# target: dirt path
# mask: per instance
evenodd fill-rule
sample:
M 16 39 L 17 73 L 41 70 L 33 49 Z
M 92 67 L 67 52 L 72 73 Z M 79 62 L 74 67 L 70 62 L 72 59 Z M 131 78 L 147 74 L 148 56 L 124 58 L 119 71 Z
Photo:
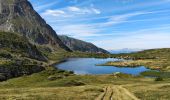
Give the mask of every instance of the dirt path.
M 97 97 L 96 100 L 140 100 L 138 98 L 126 89 L 121 86 L 116 85 L 114 86 L 106 86 L 108 87 L 104 88 L 104 92 Z

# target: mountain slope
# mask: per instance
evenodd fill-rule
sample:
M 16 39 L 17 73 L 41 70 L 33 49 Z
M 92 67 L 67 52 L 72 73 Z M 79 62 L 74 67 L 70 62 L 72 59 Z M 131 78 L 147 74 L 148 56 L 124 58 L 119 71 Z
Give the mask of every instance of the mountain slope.
M 14 32 L 18 33 L 23 36 L 27 38 L 33 43 L 35 43 L 41 45 L 47 45 L 51 47 L 56 50 L 61 49 L 61 48 L 65 50 L 70 51 L 70 49 L 61 42 L 56 33 L 52 28 L 52 27 L 47 24 L 46 23 L 44 19 L 42 19 L 40 15 L 35 11 L 30 3 L 26 0 L 0 0 L 0 31 L 10 32 Z
M 39 52 L 35 45 L 33 45 L 26 39 L 25 39 L 17 34 L 16 33 L 0 32 L 0 81 L 2 81 L 10 78 L 17 77 L 22 75 L 29 74 L 37 72 L 44 70 L 44 68 L 40 63 L 40 61 L 47 61 L 45 57 Z
M 85 42 L 81 40 L 75 39 L 64 35 L 60 35 L 59 37 L 63 43 L 71 49 L 71 50 L 76 51 L 86 52 L 93 53 L 107 53 L 108 55 L 109 52 L 103 49 L 99 48 L 93 44 L 91 43 Z
M 0 48 L 1 48 L 0 50 L 5 50 L 9 51 L 13 53 L 18 53 L 18 57 L 19 55 L 27 57 L 34 59 L 41 60 L 45 61 L 46 59 L 38 50 L 35 45 L 32 45 L 31 42 L 30 44 L 28 40 L 23 38 L 23 37 L 20 36 L 15 33 L 1 32 L 0 33 Z

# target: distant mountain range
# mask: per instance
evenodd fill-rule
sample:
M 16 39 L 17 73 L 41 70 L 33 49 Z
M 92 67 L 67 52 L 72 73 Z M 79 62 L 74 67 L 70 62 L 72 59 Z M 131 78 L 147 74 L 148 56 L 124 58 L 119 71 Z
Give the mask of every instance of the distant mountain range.
M 133 49 L 125 48 L 123 49 L 113 50 L 109 50 L 110 53 L 114 54 L 127 53 L 131 53 L 141 51 L 144 49 Z

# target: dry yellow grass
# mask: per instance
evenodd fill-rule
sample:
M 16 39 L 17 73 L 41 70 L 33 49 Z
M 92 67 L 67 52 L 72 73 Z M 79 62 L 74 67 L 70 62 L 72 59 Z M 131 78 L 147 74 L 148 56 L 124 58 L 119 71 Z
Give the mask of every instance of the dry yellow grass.
M 22 88 L 4 89 L 0 89 L 0 100 L 9 100 L 7 99 L 16 100 L 16 99 L 23 100 L 95 100 L 93 99 L 101 93 L 100 89 L 101 91 L 102 87 L 90 86 L 78 86 L 76 87 L 55 87 L 37 88 Z

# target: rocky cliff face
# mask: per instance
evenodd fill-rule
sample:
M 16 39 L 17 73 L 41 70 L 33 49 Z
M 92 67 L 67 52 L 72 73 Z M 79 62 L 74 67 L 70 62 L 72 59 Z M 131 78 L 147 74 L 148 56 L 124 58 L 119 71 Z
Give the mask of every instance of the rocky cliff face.
M 76 51 L 86 52 L 93 53 L 107 53 L 108 55 L 109 52 L 103 49 L 98 47 L 91 43 L 86 42 L 81 40 L 76 39 L 66 36 L 63 35 L 59 36 L 59 37 L 63 43 L 71 49 L 71 50 Z
M 56 50 L 60 48 L 70 51 L 70 49 L 62 43 L 60 39 L 58 37 L 55 31 L 46 23 L 44 19 L 42 19 L 40 15 L 35 11 L 30 3 L 26 0 L 0 0 L 0 31 L 10 32 L 14 32 L 18 33 L 23 36 L 27 38 L 33 43 L 35 43 L 41 45 L 48 45 L 52 46 L 52 48 L 56 49 Z

